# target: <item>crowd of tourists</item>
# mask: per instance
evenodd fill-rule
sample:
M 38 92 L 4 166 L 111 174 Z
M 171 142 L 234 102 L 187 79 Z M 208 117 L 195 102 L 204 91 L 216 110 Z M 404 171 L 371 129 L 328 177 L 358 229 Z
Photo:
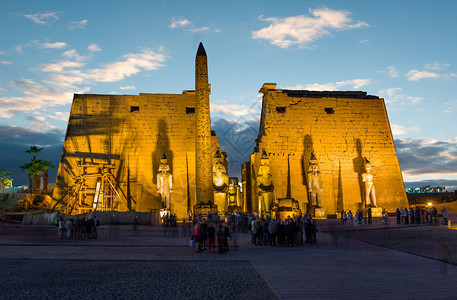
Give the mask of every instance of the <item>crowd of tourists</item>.
M 294 217 L 289 217 L 285 220 L 265 218 L 253 218 L 250 224 L 251 236 L 251 242 L 255 245 L 266 245 L 275 247 L 277 246 L 286 247 L 284 246 L 292 247 L 295 245 L 302 245 L 306 243 L 312 244 L 317 243 L 317 223 L 310 215 L 306 215 L 302 218 L 293 216 Z M 304 241 L 303 234 L 305 233 L 305 239 Z
M 404 208 L 397 208 L 395 213 L 396 219 L 397 224 L 406 224 L 404 225 L 413 224 L 424 224 L 428 223 L 429 224 L 438 225 L 438 221 L 439 215 L 437 209 L 434 207 L 422 207 L 416 206 L 416 207 Z M 442 215 L 444 224 L 447 224 L 448 220 L 448 213 L 446 209 L 444 209 Z
M 347 226 L 351 227 L 356 226 L 361 226 L 365 224 L 372 224 L 373 222 L 372 209 L 369 207 L 365 209 L 360 209 L 355 212 L 355 214 L 350 210 L 346 211 L 344 210 L 341 211 L 341 223 L 342 227 Z M 388 215 L 387 211 L 383 208 L 382 213 L 382 224 L 387 226 L 388 222 Z
M 398 224 L 429 224 L 438 225 L 439 214 L 435 207 L 426 207 L 414 206 L 416 207 L 404 208 L 397 208 L 395 212 L 396 222 Z M 364 224 L 372 224 L 373 220 L 371 207 L 363 210 L 358 210 L 354 213 L 350 210 L 346 212 L 345 210 L 341 211 L 341 225 L 350 227 L 357 226 L 361 226 Z M 388 223 L 388 213 L 384 208 L 382 211 L 382 224 L 387 225 Z M 447 225 L 448 219 L 448 213 L 445 208 L 442 213 L 443 219 L 443 223 Z
M 206 250 L 213 252 L 223 253 L 229 250 L 229 241 L 232 240 L 231 245 L 236 246 L 236 234 L 250 232 L 251 236 L 251 242 L 255 245 L 290 247 L 301 245 L 306 243 L 313 244 L 317 243 L 317 223 L 309 214 L 302 217 L 290 217 L 283 221 L 279 219 L 261 218 L 249 214 L 241 213 L 230 213 L 226 215 L 227 221 L 221 220 L 221 217 L 215 214 L 208 214 L 204 217 L 200 215 L 192 216 L 193 231 L 190 240 L 190 247 L 195 247 L 195 252 L 199 253 Z
M 206 250 L 209 250 L 209 252 L 217 252 L 221 254 L 229 250 L 229 239 L 231 238 L 231 234 L 228 225 L 222 222 L 218 223 L 212 222 L 207 222 L 205 219 L 201 222 L 196 222 L 193 232 L 190 239 L 190 247 L 195 248 L 195 252 L 199 253 Z M 216 241 L 217 243 L 217 249 L 216 246 Z
M 164 216 L 162 218 L 162 223 L 164 227 L 176 227 L 177 225 L 177 218 L 175 214 L 166 213 L 168 214 L 164 214 Z
M 57 221 L 58 231 L 58 235 L 60 239 L 85 239 L 85 240 L 97 238 L 97 229 L 100 223 L 96 216 L 87 218 L 83 218 L 77 217 L 76 219 L 70 218 L 64 219 L 61 215 Z

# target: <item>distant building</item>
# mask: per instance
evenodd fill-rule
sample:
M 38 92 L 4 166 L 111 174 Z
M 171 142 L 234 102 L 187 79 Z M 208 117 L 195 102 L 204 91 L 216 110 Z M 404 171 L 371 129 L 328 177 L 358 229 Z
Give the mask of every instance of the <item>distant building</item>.
M 425 186 L 419 187 L 409 187 L 405 188 L 406 192 L 409 193 L 437 193 L 444 192 L 446 191 L 446 187 L 441 187 L 439 186 L 433 187 L 429 185 Z

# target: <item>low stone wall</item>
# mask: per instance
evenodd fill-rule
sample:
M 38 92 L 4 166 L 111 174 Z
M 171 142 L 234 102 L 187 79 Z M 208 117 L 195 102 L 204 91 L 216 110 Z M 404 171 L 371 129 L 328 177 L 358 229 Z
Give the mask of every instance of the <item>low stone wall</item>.
M 51 197 L 47 195 L 39 195 L 24 193 L 2 193 L 0 196 L 0 210 L 11 211 L 27 211 L 31 209 L 48 210 L 50 206 L 51 201 Z
M 148 225 L 153 224 L 158 225 L 160 221 L 159 211 L 152 211 L 148 213 L 142 212 L 137 212 L 133 210 L 125 212 L 112 211 L 102 212 L 98 211 L 75 215 L 68 215 L 58 211 L 50 213 L 45 212 L 37 213 L 28 213 L 24 214 L 23 221 L 23 225 L 55 225 L 60 216 L 65 220 L 70 218 L 74 219 L 79 218 L 89 218 L 95 216 L 97 217 L 101 224 L 135 224 Z

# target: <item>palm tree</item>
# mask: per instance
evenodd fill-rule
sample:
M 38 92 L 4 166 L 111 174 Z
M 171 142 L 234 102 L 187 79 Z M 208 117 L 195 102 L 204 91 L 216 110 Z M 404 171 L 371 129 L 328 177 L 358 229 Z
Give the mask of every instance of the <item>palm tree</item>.
M 37 160 L 36 162 L 41 170 L 43 174 L 42 176 L 43 180 L 43 193 L 46 194 L 47 190 L 48 182 L 49 178 L 48 169 L 51 168 L 55 169 L 56 168 L 50 161 L 42 160 Z
M 12 177 L 12 172 L 6 169 L 0 169 L 0 183 L 1 193 L 5 192 L 4 191 L 4 188 L 7 187 L 12 186 L 12 181 L 14 180 L 10 177 Z
M 31 193 L 34 194 L 39 194 L 40 192 L 40 174 L 42 173 L 42 169 L 39 163 L 38 163 L 32 159 L 31 162 L 25 164 L 21 166 L 20 165 L 21 171 L 27 171 L 27 172 L 29 179 L 29 185 L 30 183 L 30 177 L 32 177 L 32 188 Z
M 36 146 L 31 146 L 30 149 L 26 150 L 25 153 L 29 153 L 33 154 L 32 163 L 24 164 L 24 165 L 20 167 L 22 172 L 23 171 L 27 171 L 28 183 L 28 189 L 29 193 L 34 193 L 34 191 L 39 191 L 40 189 L 39 183 L 40 181 L 40 173 L 42 172 L 38 172 L 38 167 L 39 166 L 35 165 L 36 161 L 36 154 L 40 152 L 44 148 L 39 148 Z
M 33 154 L 33 162 L 37 161 L 36 160 L 36 154 L 40 152 L 40 151 L 44 149 L 43 148 L 39 148 L 36 146 L 31 146 L 30 149 L 25 151 L 26 153 L 30 153 Z

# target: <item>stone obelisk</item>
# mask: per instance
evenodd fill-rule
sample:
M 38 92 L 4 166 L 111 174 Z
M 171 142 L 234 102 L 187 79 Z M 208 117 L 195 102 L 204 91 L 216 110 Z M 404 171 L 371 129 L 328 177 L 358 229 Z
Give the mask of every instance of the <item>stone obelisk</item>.
M 207 55 L 202 43 L 200 43 L 198 49 L 196 57 L 195 78 L 195 83 L 196 105 L 195 109 L 196 123 L 196 203 L 203 202 L 213 201 L 212 159 L 211 150 L 211 129 L 209 100 L 210 90 L 210 86 L 208 80 Z

